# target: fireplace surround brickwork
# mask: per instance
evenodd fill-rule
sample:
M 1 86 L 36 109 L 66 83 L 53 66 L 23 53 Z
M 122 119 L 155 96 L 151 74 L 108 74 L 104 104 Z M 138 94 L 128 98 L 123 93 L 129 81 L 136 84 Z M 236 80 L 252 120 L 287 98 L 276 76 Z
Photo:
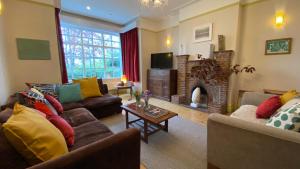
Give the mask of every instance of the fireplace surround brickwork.
M 185 103 L 179 103 L 188 105 L 191 103 L 191 99 L 192 89 L 196 86 L 204 86 L 208 94 L 208 113 L 220 113 L 222 114 L 227 113 L 227 101 L 229 85 L 229 77 L 224 78 L 227 80 L 213 84 L 208 84 L 201 78 L 192 76 L 192 72 L 191 71 L 193 67 L 199 66 L 202 60 L 196 60 L 188 61 L 189 55 L 181 55 L 177 57 L 178 69 L 178 79 L 177 83 L 178 87 L 177 89 L 178 97 L 184 97 Z M 230 71 L 231 65 L 231 60 L 234 52 L 230 50 L 231 51 L 224 51 L 214 52 L 213 57 L 221 68 L 221 71 Z M 221 73 L 219 74 L 217 73 L 218 76 L 225 76 Z

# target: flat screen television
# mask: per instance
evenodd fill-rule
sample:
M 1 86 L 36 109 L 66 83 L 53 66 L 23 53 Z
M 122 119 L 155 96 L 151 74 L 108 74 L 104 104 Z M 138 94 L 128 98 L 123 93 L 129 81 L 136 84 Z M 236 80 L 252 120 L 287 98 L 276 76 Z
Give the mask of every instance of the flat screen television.
M 166 69 L 172 69 L 173 67 L 173 53 L 171 52 L 167 53 L 159 53 L 151 54 L 151 68 Z

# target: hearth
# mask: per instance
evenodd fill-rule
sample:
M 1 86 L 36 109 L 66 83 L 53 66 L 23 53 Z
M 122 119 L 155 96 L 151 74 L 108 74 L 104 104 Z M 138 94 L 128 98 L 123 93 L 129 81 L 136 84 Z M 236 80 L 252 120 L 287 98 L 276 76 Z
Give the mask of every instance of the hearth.
M 207 112 L 212 113 L 221 113 L 223 114 L 227 112 L 227 100 L 228 94 L 229 78 L 224 72 L 230 71 L 231 65 L 231 59 L 234 51 L 220 51 L 218 52 L 214 52 L 213 59 L 205 60 L 188 60 L 189 55 L 183 55 L 177 56 L 178 70 L 178 79 L 177 83 L 178 95 L 172 96 L 172 102 L 185 105 L 190 107 L 192 100 L 192 94 L 194 90 L 198 87 L 200 87 L 200 91 L 204 93 L 203 96 L 207 100 L 199 98 L 202 104 L 206 103 Z M 207 61 L 215 63 L 216 67 L 212 69 L 207 69 L 205 66 Z M 209 77 L 210 81 L 207 81 L 208 78 L 201 76 L 203 75 L 198 72 L 202 72 L 205 71 Z M 202 111 L 206 108 L 205 107 L 198 108 Z M 218 80 L 222 78 L 222 81 Z

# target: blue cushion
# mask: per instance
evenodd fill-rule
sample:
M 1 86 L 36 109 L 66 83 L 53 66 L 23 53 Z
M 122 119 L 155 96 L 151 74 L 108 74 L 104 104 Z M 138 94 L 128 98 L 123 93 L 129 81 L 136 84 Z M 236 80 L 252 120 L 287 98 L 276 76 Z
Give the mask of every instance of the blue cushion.
M 58 87 L 59 102 L 64 103 L 76 102 L 82 100 L 81 96 L 80 85 L 81 84 L 70 84 L 66 85 L 62 85 Z

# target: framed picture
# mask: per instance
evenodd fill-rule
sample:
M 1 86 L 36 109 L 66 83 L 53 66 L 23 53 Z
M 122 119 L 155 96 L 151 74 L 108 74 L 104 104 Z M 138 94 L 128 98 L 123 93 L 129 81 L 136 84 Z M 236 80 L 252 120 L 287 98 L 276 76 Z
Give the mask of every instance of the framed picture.
M 293 38 L 282 38 L 284 39 L 279 39 L 267 40 L 265 46 L 265 55 L 274 55 L 285 54 L 289 54 L 291 53 L 292 39 Z
M 208 24 L 207 24 L 200 26 L 194 28 L 193 36 L 194 40 L 195 43 L 209 41 L 213 40 L 212 39 L 212 33 L 213 25 L 214 24 L 210 23 Z

